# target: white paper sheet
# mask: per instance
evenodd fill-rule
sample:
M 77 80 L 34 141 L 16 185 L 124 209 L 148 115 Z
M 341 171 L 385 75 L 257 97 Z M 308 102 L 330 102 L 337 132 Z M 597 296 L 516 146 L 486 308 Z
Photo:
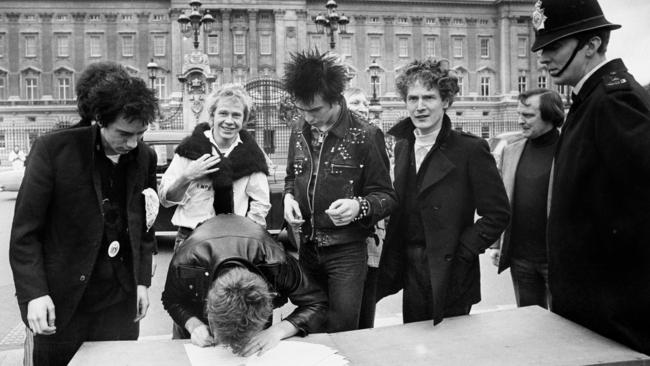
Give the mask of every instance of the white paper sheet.
M 232 353 L 230 349 L 218 346 L 214 347 L 201 348 L 190 344 L 185 344 L 185 349 L 192 366 L 287 366 L 341 366 L 349 364 L 346 359 L 336 353 L 337 351 L 329 347 L 323 345 L 292 341 L 281 341 L 277 346 L 260 356 L 254 355 L 247 358 L 237 356 Z

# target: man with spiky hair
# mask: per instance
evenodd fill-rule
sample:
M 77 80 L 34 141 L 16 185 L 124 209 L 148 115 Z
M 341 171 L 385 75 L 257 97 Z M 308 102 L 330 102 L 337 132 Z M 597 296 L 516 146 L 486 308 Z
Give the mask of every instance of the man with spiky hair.
M 379 129 L 364 122 L 347 108 L 343 94 L 346 82 L 346 70 L 326 53 L 321 55 L 317 50 L 294 54 L 285 69 L 284 83 L 287 90 L 296 100 L 296 105 L 303 115 L 291 132 L 284 192 L 284 217 L 299 247 L 300 261 L 305 271 L 315 276 L 328 291 L 330 305 L 326 330 L 333 332 L 357 329 L 362 296 L 367 269 L 367 250 L 365 241 L 377 221 L 387 216 L 396 205 L 396 198 L 390 179 L 387 162 L 381 152 L 385 145 L 383 135 Z
M 86 103 L 88 115 L 97 121 L 96 125 L 61 130 L 40 137 L 33 146 L 23 182 L 17 197 L 10 242 L 10 259 L 20 311 L 24 322 L 34 333 L 33 365 L 67 365 L 83 341 L 136 340 L 139 334 L 139 321 L 145 316 L 149 304 L 148 289 L 151 282 L 152 253 L 155 237 L 152 228 L 156 203 L 150 199 L 156 196 L 156 153 L 142 141 L 142 137 L 158 111 L 157 99 L 143 80 L 125 74 L 114 78 L 101 80 L 90 90 Z

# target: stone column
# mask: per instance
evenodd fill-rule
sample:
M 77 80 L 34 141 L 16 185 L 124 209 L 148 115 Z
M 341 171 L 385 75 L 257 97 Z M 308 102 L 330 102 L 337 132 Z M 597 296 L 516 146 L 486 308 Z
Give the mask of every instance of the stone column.
M 366 23 L 367 16 L 363 15 L 354 15 L 354 28 L 355 34 L 354 40 L 355 42 L 353 50 L 353 60 L 357 60 L 357 64 L 358 68 L 357 73 L 358 83 L 358 87 L 370 94 L 371 90 L 368 73 L 366 70 L 367 66 L 371 62 L 368 56 L 366 45 L 367 34 Z
M 276 63 L 276 76 L 282 77 L 284 73 L 285 53 L 285 40 L 286 36 L 285 31 L 285 24 L 284 20 L 285 10 L 279 9 L 274 9 L 275 27 L 276 49 L 275 47 Z
M 394 66 L 394 60 L 397 59 L 397 55 L 395 51 L 395 43 L 396 39 L 395 35 L 394 24 L 395 16 L 384 16 L 385 28 L 384 40 L 385 44 L 385 55 L 382 54 L 381 58 L 385 68 L 384 79 L 380 81 L 383 85 L 382 89 L 385 93 L 394 91 L 394 81 L 395 77 Z
M 52 23 L 53 13 L 38 13 L 41 20 L 41 32 L 40 36 L 41 40 L 41 65 L 42 69 L 41 80 L 42 86 L 41 91 L 41 95 L 48 95 L 53 96 L 54 92 L 52 83 L 53 57 L 53 42 Z
M 119 41 L 117 31 L 117 26 L 116 22 L 118 13 L 106 13 L 105 16 L 107 24 L 106 32 L 107 48 L 107 59 L 110 60 L 117 61 L 121 53 L 119 49 Z
M 298 50 L 302 50 L 308 47 L 307 31 L 308 27 L 307 23 L 308 19 L 308 14 L 306 10 L 296 10 L 297 20 L 297 42 Z
M 7 93 L 7 97 L 12 96 L 20 96 L 20 58 L 21 56 L 19 52 L 7 52 L 9 63 L 9 70 L 7 84 L 8 88 Z M 6 17 L 9 25 L 8 30 L 7 45 L 20 45 L 20 25 L 19 23 L 20 13 L 10 12 L 12 13 L 6 13 Z
M 232 82 L 233 49 L 232 34 L 231 25 L 231 21 L 230 21 L 232 9 L 221 9 L 222 23 L 222 28 L 223 48 L 222 52 L 223 78 L 222 83 L 228 83 Z
M 510 19 L 506 14 L 502 14 L 499 20 L 500 38 L 500 66 L 499 68 L 501 88 L 500 87 L 501 94 L 507 94 L 511 88 L 511 80 L 510 76 L 511 70 L 511 53 L 509 48 L 510 42 Z
M 138 36 L 138 46 L 135 53 L 137 54 L 135 64 L 139 67 L 142 77 L 147 81 L 147 71 L 146 66 L 150 59 L 154 53 L 153 39 L 150 37 L 149 30 L 149 22 L 150 12 L 142 12 L 136 13 L 138 20 L 137 26 Z
M 257 19 L 258 9 L 248 9 L 249 30 L 248 34 L 249 42 L 248 52 L 249 56 L 249 66 L 250 70 L 249 77 L 255 77 L 258 75 L 259 51 L 258 37 L 257 26 Z
M 452 17 L 439 17 L 440 29 L 441 30 L 440 35 L 440 45 L 441 53 L 440 57 L 449 60 L 451 60 L 450 42 L 449 25 Z
M 420 60 L 423 59 L 423 47 L 422 43 L 424 38 L 423 37 L 422 26 L 423 16 L 412 16 L 411 21 L 413 25 L 412 42 L 413 46 L 412 59 L 416 59 Z
M 73 19 L 73 40 L 71 46 L 74 50 L 73 61 L 74 68 L 77 73 L 81 72 L 85 67 L 86 62 L 85 47 L 85 21 L 86 13 L 79 12 L 71 14 Z
M 470 73 L 474 74 L 474 77 L 468 77 L 466 83 L 469 90 L 478 90 L 476 73 L 475 72 L 478 68 L 478 62 L 480 55 L 478 37 L 476 26 L 479 18 L 471 18 L 465 18 L 467 29 L 467 56 L 468 74 Z
M 182 74 L 182 66 L 184 58 L 184 47 L 183 36 L 180 30 L 180 25 L 177 20 L 182 12 L 182 10 L 178 8 L 174 8 L 170 10 L 169 14 L 171 26 L 170 35 L 171 44 L 170 75 L 172 75 L 170 82 L 170 91 L 173 91 L 172 98 L 181 97 L 176 92 L 180 91 L 182 94 L 182 85 L 176 76 Z

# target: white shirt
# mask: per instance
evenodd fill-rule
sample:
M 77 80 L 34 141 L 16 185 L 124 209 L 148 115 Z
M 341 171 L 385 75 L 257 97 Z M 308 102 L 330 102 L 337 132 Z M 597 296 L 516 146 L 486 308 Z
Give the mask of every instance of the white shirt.
M 594 74 L 594 73 L 608 62 L 608 60 L 604 60 L 604 61 L 600 63 L 580 79 L 580 80 L 574 87 L 572 91 L 573 93 L 577 95 L 580 91 L 589 77 Z
M 435 143 L 440 130 L 439 128 L 431 133 L 425 135 L 421 135 L 418 129 L 414 130 L 415 139 L 414 148 L 416 168 L 416 173 L 418 172 L 421 165 L 424 159 L 428 153 Z
M 211 179 L 206 177 L 193 181 L 189 184 L 181 201 L 171 201 L 166 198 L 169 187 L 182 173 L 193 160 L 175 154 L 168 168 L 162 177 L 159 189 L 160 204 L 167 208 L 174 205 L 178 205 L 171 220 L 173 225 L 187 227 L 193 229 L 202 222 L 216 215 L 213 206 L 214 194 Z M 247 217 L 262 226 L 266 227 L 265 219 L 271 207 L 270 200 L 270 190 L 267 176 L 262 172 L 257 172 L 247 176 L 243 177 L 233 182 L 233 213 L 238 215 Z M 243 143 L 237 135 L 237 140 L 227 149 L 221 152 L 224 156 L 228 156 L 237 144 Z M 205 134 L 213 145 L 213 154 L 217 154 L 211 130 L 206 130 Z

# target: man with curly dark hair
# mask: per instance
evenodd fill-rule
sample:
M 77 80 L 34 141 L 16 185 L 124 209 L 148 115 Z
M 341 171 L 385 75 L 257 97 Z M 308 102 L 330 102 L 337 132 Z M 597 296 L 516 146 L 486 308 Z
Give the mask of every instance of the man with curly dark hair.
M 367 269 L 367 251 L 365 241 L 377 221 L 387 216 L 397 203 L 388 172 L 388 158 L 383 150 L 385 145 L 382 132 L 376 127 L 370 125 L 348 109 L 343 94 L 347 78 L 345 68 L 327 53 L 321 55 L 317 50 L 293 54 L 285 69 L 284 82 L 287 91 L 295 98 L 297 107 L 302 113 L 302 117 L 294 127 L 290 137 L 284 195 L 284 217 L 294 235 L 289 236 L 298 241 L 300 262 L 305 270 L 316 277 L 328 292 L 330 305 L 327 328 L 329 332 L 357 329 L 363 290 Z
M 216 344 L 228 346 L 237 354 L 247 356 L 257 352 L 264 352 L 278 344 L 280 340 L 297 334 L 304 336 L 312 332 L 320 331 L 325 320 L 327 308 L 327 296 L 323 289 L 301 268 L 296 259 L 286 253 L 282 245 L 272 239 L 263 227 L 244 217 L 232 214 L 220 214 L 198 226 L 176 251 L 171 261 L 162 297 L 163 305 L 175 322 L 184 325 L 184 332 L 180 338 L 190 338 L 193 344 L 204 347 Z M 297 308 L 290 314 L 275 324 L 270 323 L 273 308 L 279 307 L 286 303 L 288 297 Z
M 81 118 L 75 127 L 86 126 L 90 126 L 94 118 L 90 105 L 90 96 L 91 90 L 95 87 L 102 81 L 114 78 L 124 78 L 129 76 L 125 67 L 117 63 L 110 61 L 103 61 L 89 64 L 79 76 L 75 85 L 75 91 L 77 95 L 77 104 L 78 112 Z
M 17 197 L 10 244 L 10 259 L 18 301 L 24 322 L 34 333 L 33 365 L 66 365 L 84 341 L 133 340 L 138 338 L 140 320 L 145 316 L 149 304 L 148 289 L 151 282 L 152 253 L 155 239 L 149 197 L 156 197 L 156 153 L 142 142 L 142 137 L 158 111 L 157 99 L 143 80 L 126 75 L 99 80 L 89 93 L 85 104 L 97 125 L 60 130 L 40 137 L 33 146 L 23 182 Z
M 404 67 L 396 79 L 397 88 L 406 105 L 409 116 L 397 123 L 388 133 L 396 137 L 394 186 L 400 202 L 399 208 L 391 215 L 380 263 L 378 299 L 403 289 L 403 318 L 405 323 L 433 319 L 434 325 L 448 317 L 468 314 L 472 305 L 480 300 L 479 255 L 495 241 L 508 224 L 510 211 L 505 190 L 487 144 L 483 139 L 470 134 L 453 130 L 446 112 L 458 90 L 457 79 L 444 63 L 429 59 L 424 61 L 415 61 Z M 475 211 L 481 217 L 475 222 Z

